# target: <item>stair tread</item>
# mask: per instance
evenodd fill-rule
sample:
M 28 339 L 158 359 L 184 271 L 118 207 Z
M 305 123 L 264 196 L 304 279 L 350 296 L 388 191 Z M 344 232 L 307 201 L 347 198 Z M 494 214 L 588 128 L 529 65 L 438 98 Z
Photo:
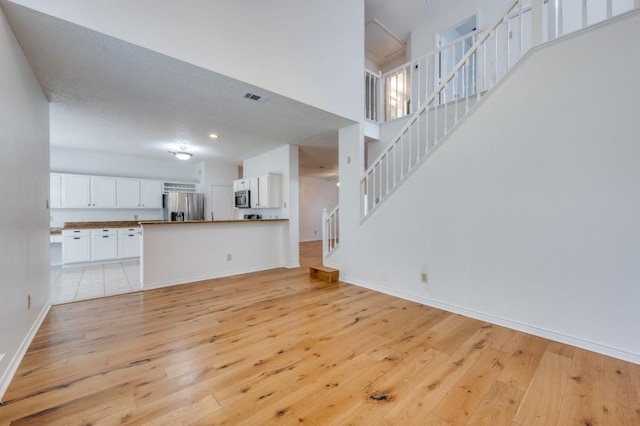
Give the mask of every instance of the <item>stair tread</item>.
M 333 268 L 327 267 L 323 265 L 309 265 L 310 270 L 311 269 L 315 269 L 327 272 L 339 271 L 338 270 Z

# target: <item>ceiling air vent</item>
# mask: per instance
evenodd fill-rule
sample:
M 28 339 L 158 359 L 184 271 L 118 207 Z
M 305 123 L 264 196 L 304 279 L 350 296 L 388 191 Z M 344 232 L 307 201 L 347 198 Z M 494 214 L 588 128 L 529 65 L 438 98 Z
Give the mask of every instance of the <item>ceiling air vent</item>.
M 267 98 L 261 96 L 253 93 L 247 92 L 246 94 L 245 92 L 244 98 L 255 101 L 260 102 L 266 102 Z

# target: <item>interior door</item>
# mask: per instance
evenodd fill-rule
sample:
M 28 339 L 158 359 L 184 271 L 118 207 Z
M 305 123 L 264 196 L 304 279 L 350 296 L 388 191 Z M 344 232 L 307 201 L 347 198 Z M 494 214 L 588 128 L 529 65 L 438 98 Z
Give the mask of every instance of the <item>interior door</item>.
M 211 185 L 210 191 L 209 212 L 210 212 L 209 217 L 206 217 L 207 220 L 229 220 L 233 219 L 233 190 L 232 186 L 227 186 Z

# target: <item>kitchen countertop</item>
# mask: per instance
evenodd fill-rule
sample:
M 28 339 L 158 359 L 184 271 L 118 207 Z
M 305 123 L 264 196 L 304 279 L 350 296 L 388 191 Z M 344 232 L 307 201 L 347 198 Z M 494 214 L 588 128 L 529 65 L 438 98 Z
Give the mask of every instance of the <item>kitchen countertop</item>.
M 150 225 L 177 225 L 200 224 L 206 224 L 229 223 L 244 223 L 267 222 L 272 222 L 287 221 L 290 219 L 282 218 L 275 219 L 247 219 L 225 220 L 217 220 L 187 221 L 181 221 L 183 222 L 175 221 L 142 221 L 138 223 L 143 226 Z
M 142 225 L 173 225 L 196 224 L 225 223 L 264 222 L 287 221 L 290 219 L 277 218 L 279 219 L 247 219 L 225 220 L 212 220 L 174 222 L 164 221 L 104 221 L 82 222 L 65 222 L 63 228 L 51 228 L 51 234 L 60 234 L 62 229 L 84 229 L 107 228 L 121 228 L 138 227 Z
M 104 228 L 121 228 L 138 227 L 141 222 L 137 221 L 107 221 L 85 222 L 65 222 L 63 229 L 81 229 Z

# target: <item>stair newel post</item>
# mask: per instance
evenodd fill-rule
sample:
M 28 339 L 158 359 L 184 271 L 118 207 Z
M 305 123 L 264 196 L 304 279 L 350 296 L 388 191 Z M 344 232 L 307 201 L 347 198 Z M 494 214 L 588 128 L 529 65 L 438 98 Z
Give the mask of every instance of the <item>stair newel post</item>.
M 328 254 L 329 246 L 328 248 L 329 230 L 329 216 L 326 208 L 324 208 L 322 214 L 322 246 L 323 258 Z

